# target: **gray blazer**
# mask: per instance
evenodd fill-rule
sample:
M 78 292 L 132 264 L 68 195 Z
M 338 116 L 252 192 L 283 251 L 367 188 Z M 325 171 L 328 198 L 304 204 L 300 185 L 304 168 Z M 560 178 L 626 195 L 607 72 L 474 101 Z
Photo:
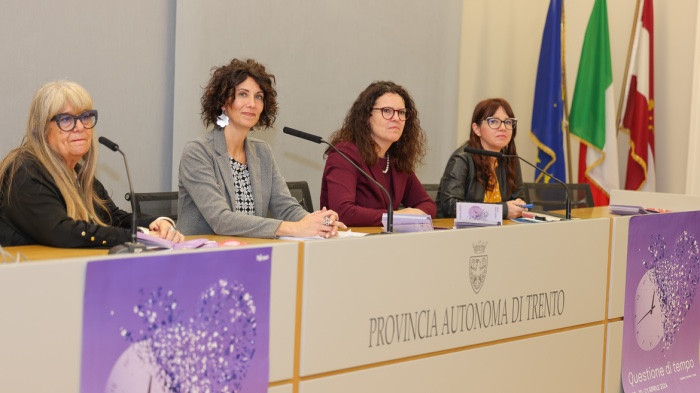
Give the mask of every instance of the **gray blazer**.
M 236 191 L 223 131 L 217 127 L 185 145 L 179 167 L 178 228 L 184 235 L 201 235 L 212 234 L 236 236 L 272 238 L 282 221 L 298 221 L 308 214 L 289 191 L 285 180 L 280 173 L 272 155 L 270 147 L 266 142 L 249 137 L 245 141 L 245 149 L 255 207 L 255 216 L 235 211 Z M 269 212 L 274 218 L 266 218 Z

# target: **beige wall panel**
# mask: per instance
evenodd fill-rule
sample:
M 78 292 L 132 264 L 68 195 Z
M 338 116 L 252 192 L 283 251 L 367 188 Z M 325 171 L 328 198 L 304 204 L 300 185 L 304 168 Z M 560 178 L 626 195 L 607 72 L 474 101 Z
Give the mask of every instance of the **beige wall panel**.
M 622 349 L 623 327 L 623 321 L 608 324 L 607 344 L 606 349 L 605 384 L 604 393 L 623 393 L 623 389 L 621 381 L 621 367 Z
M 300 393 L 403 392 L 410 393 L 437 392 L 476 392 L 489 393 L 512 392 L 552 393 L 569 392 L 597 392 L 601 390 L 603 346 L 603 326 L 594 326 L 534 338 L 510 342 L 438 356 L 346 373 L 302 382 L 300 386 Z
M 614 217 L 612 220 L 612 234 L 611 253 L 609 305 L 608 314 L 608 318 L 620 318 L 624 316 L 624 308 L 627 260 L 629 224 L 630 217 Z

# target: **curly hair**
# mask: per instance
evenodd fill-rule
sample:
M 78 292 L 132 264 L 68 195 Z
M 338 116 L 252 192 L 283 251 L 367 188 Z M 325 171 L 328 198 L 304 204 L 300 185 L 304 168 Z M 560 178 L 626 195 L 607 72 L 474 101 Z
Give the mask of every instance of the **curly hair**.
M 509 103 L 504 98 L 491 98 L 483 100 L 477 104 L 474 110 L 471 124 L 479 124 L 488 117 L 493 115 L 499 108 L 503 108 L 506 113 L 509 117 L 514 118 L 514 113 Z M 485 189 L 491 191 L 495 185 L 488 180 L 494 175 L 489 161 L 489 157 L 482 155 L 473 155 L 472 157 L 475 163 L 478 175 L 477 180 L 483 185 Z M 505 164 L 501 163 L 499 165 L 506 165 L 507 173 L 507 187 L 511 190 L 515 189 L 516 159 L 506 158 Z M 500 152 L 507 155 L 517 155 L 515 143 L 515 138 L 517 134 L 517 122 L 512 131 L 512 136 L 510 141 Z M 470 136 L 466 143 L 467 146 L 479 149 L 483 149 L 481 139 L 470 126 Z
M 407 113 L 407 117 L 402 135 L 398 141 L 392 144 L 388 151 L 390 155 L 391 163 L 399 171 L 407 173 L 413 173 L 417 165 L 421 163 L 426 151 L 425 145 L 426 141 L 425 135 L 421 127 L 417 109 L 412 98 L 402 86 L 390 81 L 375 81 L 362 91 L 349 110 L 341 128 L 333 133 L 330 138 L 333 145 L 342 142 L 351 142 L 357 147 L 365 164 L 374 166 L 379 158 L 377 152 L 379 147 L 372 137 L 372 129 L 370 123 L 373 108 L 378 98 L 388 93 L 397 94 L 403 98 Z M 330 152 L 330 148 L 325 151 L 326 155 Z
M 275 78 L 273 74 L 267 72 L 264 66 L 253 59 L 239 60 L 234 58 L 229 64 L 211 69 L 212 74 L 201 99 L 202 110 L 201 115 L 204 125 L 215 124 L 217 118 L 221 113 L 223 107 L 229 104 L 235 99 L 235 88 L 249 77 L 253 78 L 264 92 L 264 105 L 258 123 L 254 126 L 268 128 L 273 125 L 277 115 L 278 109 L 276 98 L 277 94 L 274 86 Z

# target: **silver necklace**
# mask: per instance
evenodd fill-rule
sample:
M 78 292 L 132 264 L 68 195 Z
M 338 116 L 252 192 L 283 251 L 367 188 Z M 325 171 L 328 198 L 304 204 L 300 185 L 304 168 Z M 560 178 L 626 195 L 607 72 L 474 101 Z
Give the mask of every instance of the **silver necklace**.
M 388 171 L 390 166 L 390 158 L 388 152 L 386 155 L 386 166 L 382 171 L 385 175 Z

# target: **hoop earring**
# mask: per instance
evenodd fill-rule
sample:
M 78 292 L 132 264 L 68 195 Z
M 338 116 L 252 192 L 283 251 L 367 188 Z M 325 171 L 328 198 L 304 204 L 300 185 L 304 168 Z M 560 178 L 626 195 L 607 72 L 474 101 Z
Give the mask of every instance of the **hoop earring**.
M 226 113 L 225 110 L 222 109 L 222 111 L 221 115 L 218 116 L 216 122 L 217 125 L 222 128 L 226 127 L 229 123 L 229 118 Z

